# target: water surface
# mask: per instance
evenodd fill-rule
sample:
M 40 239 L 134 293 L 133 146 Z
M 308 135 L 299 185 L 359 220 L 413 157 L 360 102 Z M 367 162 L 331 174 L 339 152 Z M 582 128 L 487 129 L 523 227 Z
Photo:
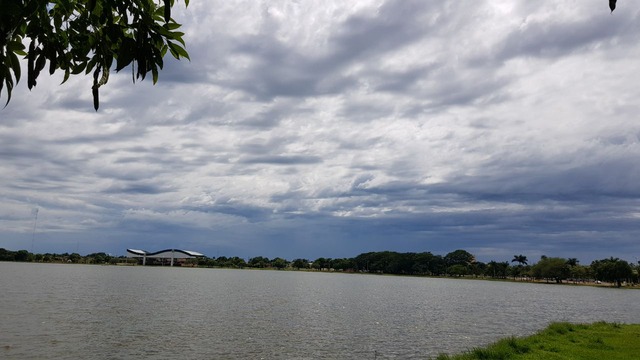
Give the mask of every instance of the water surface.
M 224 359 L 398 359 L 425 358 L 444 352 L 458 352 L 489 343 L 505 336 L 531 334 L 553 321 L 591 322 L 600 320 L 640 324 L 640 293 L 636 291 L 586 287 L 428 278 L 301 272 L 175 268 L 5 263 L 0 263 L 0 357 L 10 359 L 52 358 L 59 359 L 92 358 L 96 359 L 149 358 Z

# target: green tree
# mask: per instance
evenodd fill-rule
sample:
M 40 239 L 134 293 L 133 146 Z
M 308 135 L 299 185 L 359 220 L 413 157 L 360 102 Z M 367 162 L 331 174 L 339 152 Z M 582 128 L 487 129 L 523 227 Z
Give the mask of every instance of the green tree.
M 521 254 L 519 255 L 514 255 L 513 259 L 511 260 L 512 264 L 514 262 L 518 262 L 520 266 L 521 265 L 526 265 L 528 264 L 528 260 L 527 257 Z
M 298 269 L 306 269 L 310 267 L 309 264 L 309 260 L 305 259 L 303 259 L 297 258 L 299 259 L 294 259 L 291 264 L 292 267 Z
M 330 269 L 331 267 L 331 260 L 333 259 L 327 258 L 329 259 L 321 257 L 313 261 L 312 268 L 313 268 L 317 270 Z
M 574 283 L 578 282 L 578 278 L 579 279 L 583 278 L 585 272 L 583 271 L 582 266 L 579 265 L 579 260 L 576 258 L 567 258 L 566 263 L 569 267 L 569 276 Z
M 492 277 L 492 278 L 496 278 L 499 274 L 499 267 L 498 262 L 497 262 L 493 260 L 488 263 L 485 271 L 485 274 Z
M 517 262 L 519 264 L 516 266 L 511 268 L 510 270 L 514 280 L 519 276 L 523 276 L 522 275 L 524 271 L 524 266 L 528 265 L 528 260 L 526 256 L 525 256 L 521 254 L 519 255 L 514 255 L 513 259 L 511 260 L 512 264 L 513 262 Z
M 206 256 L 204 256 L 198 258 L 197 265 L 201 267 L 208 267 L 211 260 L 211 259 Z
M 239 268 L 241 269 L 247 266 L 247 264 L 245 260 L 239 257 L 235 256 L 228 259 L 224 266 L 227 267 L 235 268 Z
M 571 266 L 570 269 L 570 277 L 573 279 L 574 283 L 583 282 L 588 278 L 589 272 L 589 268 L 578 264 L 579 265 Z
M 265 257 L 259 256 L 258 256 L 250 259 L 249 259 L 248 263 L 248 267 L 259 268 L 263 268 L 270 267 L 271 263 L 269 259 Z
M 15 252 L 2 248 L 0 248 L 0 261 L 15 261 Z
M 570 276 L 570 267 L 567 262 L 567 260 L 563 258 L 553 257 L 549 257 L 543 256 L 538 263 L 534 265 L 532 269 L 534 277 L 541 279 L 552 279 L 559 283 L 566 279 Z
M 465 267 L 465 274 L 469 273 L 472 265 L 475 261 L 475 257 L 470 253 L 462 249 L 458 249 L 445 255 L 444 260 L 447 268 L 447 272 L 455 266 L 459 270 L 459 266 Z
M 457 265 L 463 265 L 468 267 L 475 261 L 475 257 L 470 253 L 462 249 L 458 249 L 445 255 L 444 260 L 448 266 Z
M 20 250 L 16 252 L 15 253 L 15 261 L 22 262 L 28 262 L 32 261 L 33 257 L 33 254 L 32 254 L 26 250 Z
M 82 258 L 83 257 L 79 254 L 77 253 L 73 253 L 69 255 L 69 260 L 73 263 L 79 263 Z
M 471 265 L 471 273 L 475 276 L 473 277 L 483 276 L 486 274 L 487 264 L 484 263 L 479 261 L 477 261 Z
M 64 72 L 64 83 L 71 75 L 93 73 L 92 92 L 95 110 L 99 108 L 99 88 L 108 82 L 111 69 L 115 67 L 116 72 L 132 64 L 133 80 L 143 80 L 148 73 L 152 73 L 153 83 L 157 82 L 159 70 L 163 69 L 163 58 L 168 50 L 176 59 L 189 58 L 184 46 L 183 33 L 176 30 L 181 26 L 171 18 L 171 8 L 176 0 L 0 0 L 0 96 L 5 89 L 8 105 L 14 86 L 21 80 L 20 56 L 27 60 L 27 85 L 30 90 L 36 85 L 38 76 L 48 63 L 48 72 L 52 74 L 59 70 Z M 190 0 L 184 0 L 187 6 Z
M 568 258 L 566 261 L 567 264 L 572 267 L 578 265 L 579 261 L 577 258 Z
M 289 262 L 283 258 L 277 257 L 271 261 L 272 266 L 278 269 L 282 269 L 286 268 L 289 264 Z
M 332 259 L 330 263 L 330 267 L 328 268 L 334 269 L 340 271 L 352 271 L 357 268 L 357 265 L 355 259 L 351 258 L 342 258 L 338 259 Z
M 633 274 L 633 270 L 630 264 L 626 261 L 612 257 L 608 259 L 598 260 L 592 262 L 591 267 L 597 280 L 615 283 L 617 287 L 621 287 L 623 281 L 625 281 L 631 278 Z
M 86 257 L 88 262 L 98 264 L 102 264 L 109 263 L 111 258 L 111 256 L 103 252 L 98 252 L 100 253 L 92 253 L 87 255 Z
M 502 262 L 498 263 L 498 273 L 500 277 L 504 279 L 507 278 L 510 268 L 509 262 L 507 261 Z
M 432 253 L 428 252 L 423 252 L 415 255 L 414 260 L 412 266 L 412 270 L 414 273 L 431 275 L 433 274 L 432 270 L 433 264 L 435 261 L 435 257 Z
M 456 264 L 447 268 L 447 273 L 451 276 L 460 277 L 468 274 L 469 270 L 467 266 L 460 264 Z

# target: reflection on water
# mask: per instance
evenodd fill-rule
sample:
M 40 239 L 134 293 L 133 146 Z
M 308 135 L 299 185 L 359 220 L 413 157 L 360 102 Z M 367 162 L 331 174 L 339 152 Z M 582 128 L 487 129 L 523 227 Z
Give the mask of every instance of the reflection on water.
M 298 272 L 38 264 L 0 263 L 0 357 L 12 359 L 50 358 L 81 358 L 114 359 L 134 357 L 228 359 L 344 359 L 423 358 L 443 352 L 460 352 L 506 336 L 531 334 L 553 321 L 591 322 L 595 321 L 640 322 L 637 291 L 580 287 L 463 280 Z

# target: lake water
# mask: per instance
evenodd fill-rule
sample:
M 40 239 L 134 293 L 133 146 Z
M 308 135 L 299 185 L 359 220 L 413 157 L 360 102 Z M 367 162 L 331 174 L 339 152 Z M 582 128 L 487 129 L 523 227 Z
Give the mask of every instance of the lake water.
M 487 344 L 505 336 L 531 334 L 553 321 L 591 322 L 600 320 L 640 324 L 640 292 L 631 290 L 482 281 L 326 273 L 178 268 L 0 263 L 0 358 L 9 359 L 121 359 L 128 358 L 247 359 L 424 359 L 443 352 L 452 353 Z

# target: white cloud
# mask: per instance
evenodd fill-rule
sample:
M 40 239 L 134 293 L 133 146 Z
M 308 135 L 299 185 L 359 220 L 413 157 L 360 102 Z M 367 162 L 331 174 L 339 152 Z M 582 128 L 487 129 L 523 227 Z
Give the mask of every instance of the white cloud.
M 240 1 L 192 2 L 186 10 L 179 4 L 174 14 L 184 25 L 192 62 L 168 60 L 156 86 L 147 81 L 132 85 L 128 70 L 113 76 L 101 92 L 101 110 L 93 113 L 88 78 L 75 78 L 59 87 L 59 77 L 43 77 L 31 93 L 21 82 L 10 105 L 0 113 L 0 218 L 6 225 L 0 233 L 0 246 L 28 249 L 33 221 L 28 210 L 40 205 L 43 224 L 39 234 L 64 253 L 69 241 L 56 240 L 56 231 L 82 241 L 84 249 L 120 253 L 123 247 L 154 248 L 184 242 L 204 253 L 220 246 L 231 255 L 245 254 L 292 257 L 345 256 L 380 248 L 411 250 L 411 244 L 421 244 L 417 250 L 478 249 L 478 255 L 488 258 L 511 253 L 537 252 L 536 246 L 569 256 L 578 242 L 586 258 L 600 256 L 599 238 L 608 239 L 612 257 L 640 250 L 632 241 L 640 230 L 634 222 L 640 190 L 635 180 L 640 174 L 640 127 L 637 123 L 638 74 L 637 13 L 621 9 L 612 15 L 596 1 L 558 3 L 495 1 L 464 3 L 379 0 L 351 2 Z M 110 241 L 112 235 L 126 240 Z

